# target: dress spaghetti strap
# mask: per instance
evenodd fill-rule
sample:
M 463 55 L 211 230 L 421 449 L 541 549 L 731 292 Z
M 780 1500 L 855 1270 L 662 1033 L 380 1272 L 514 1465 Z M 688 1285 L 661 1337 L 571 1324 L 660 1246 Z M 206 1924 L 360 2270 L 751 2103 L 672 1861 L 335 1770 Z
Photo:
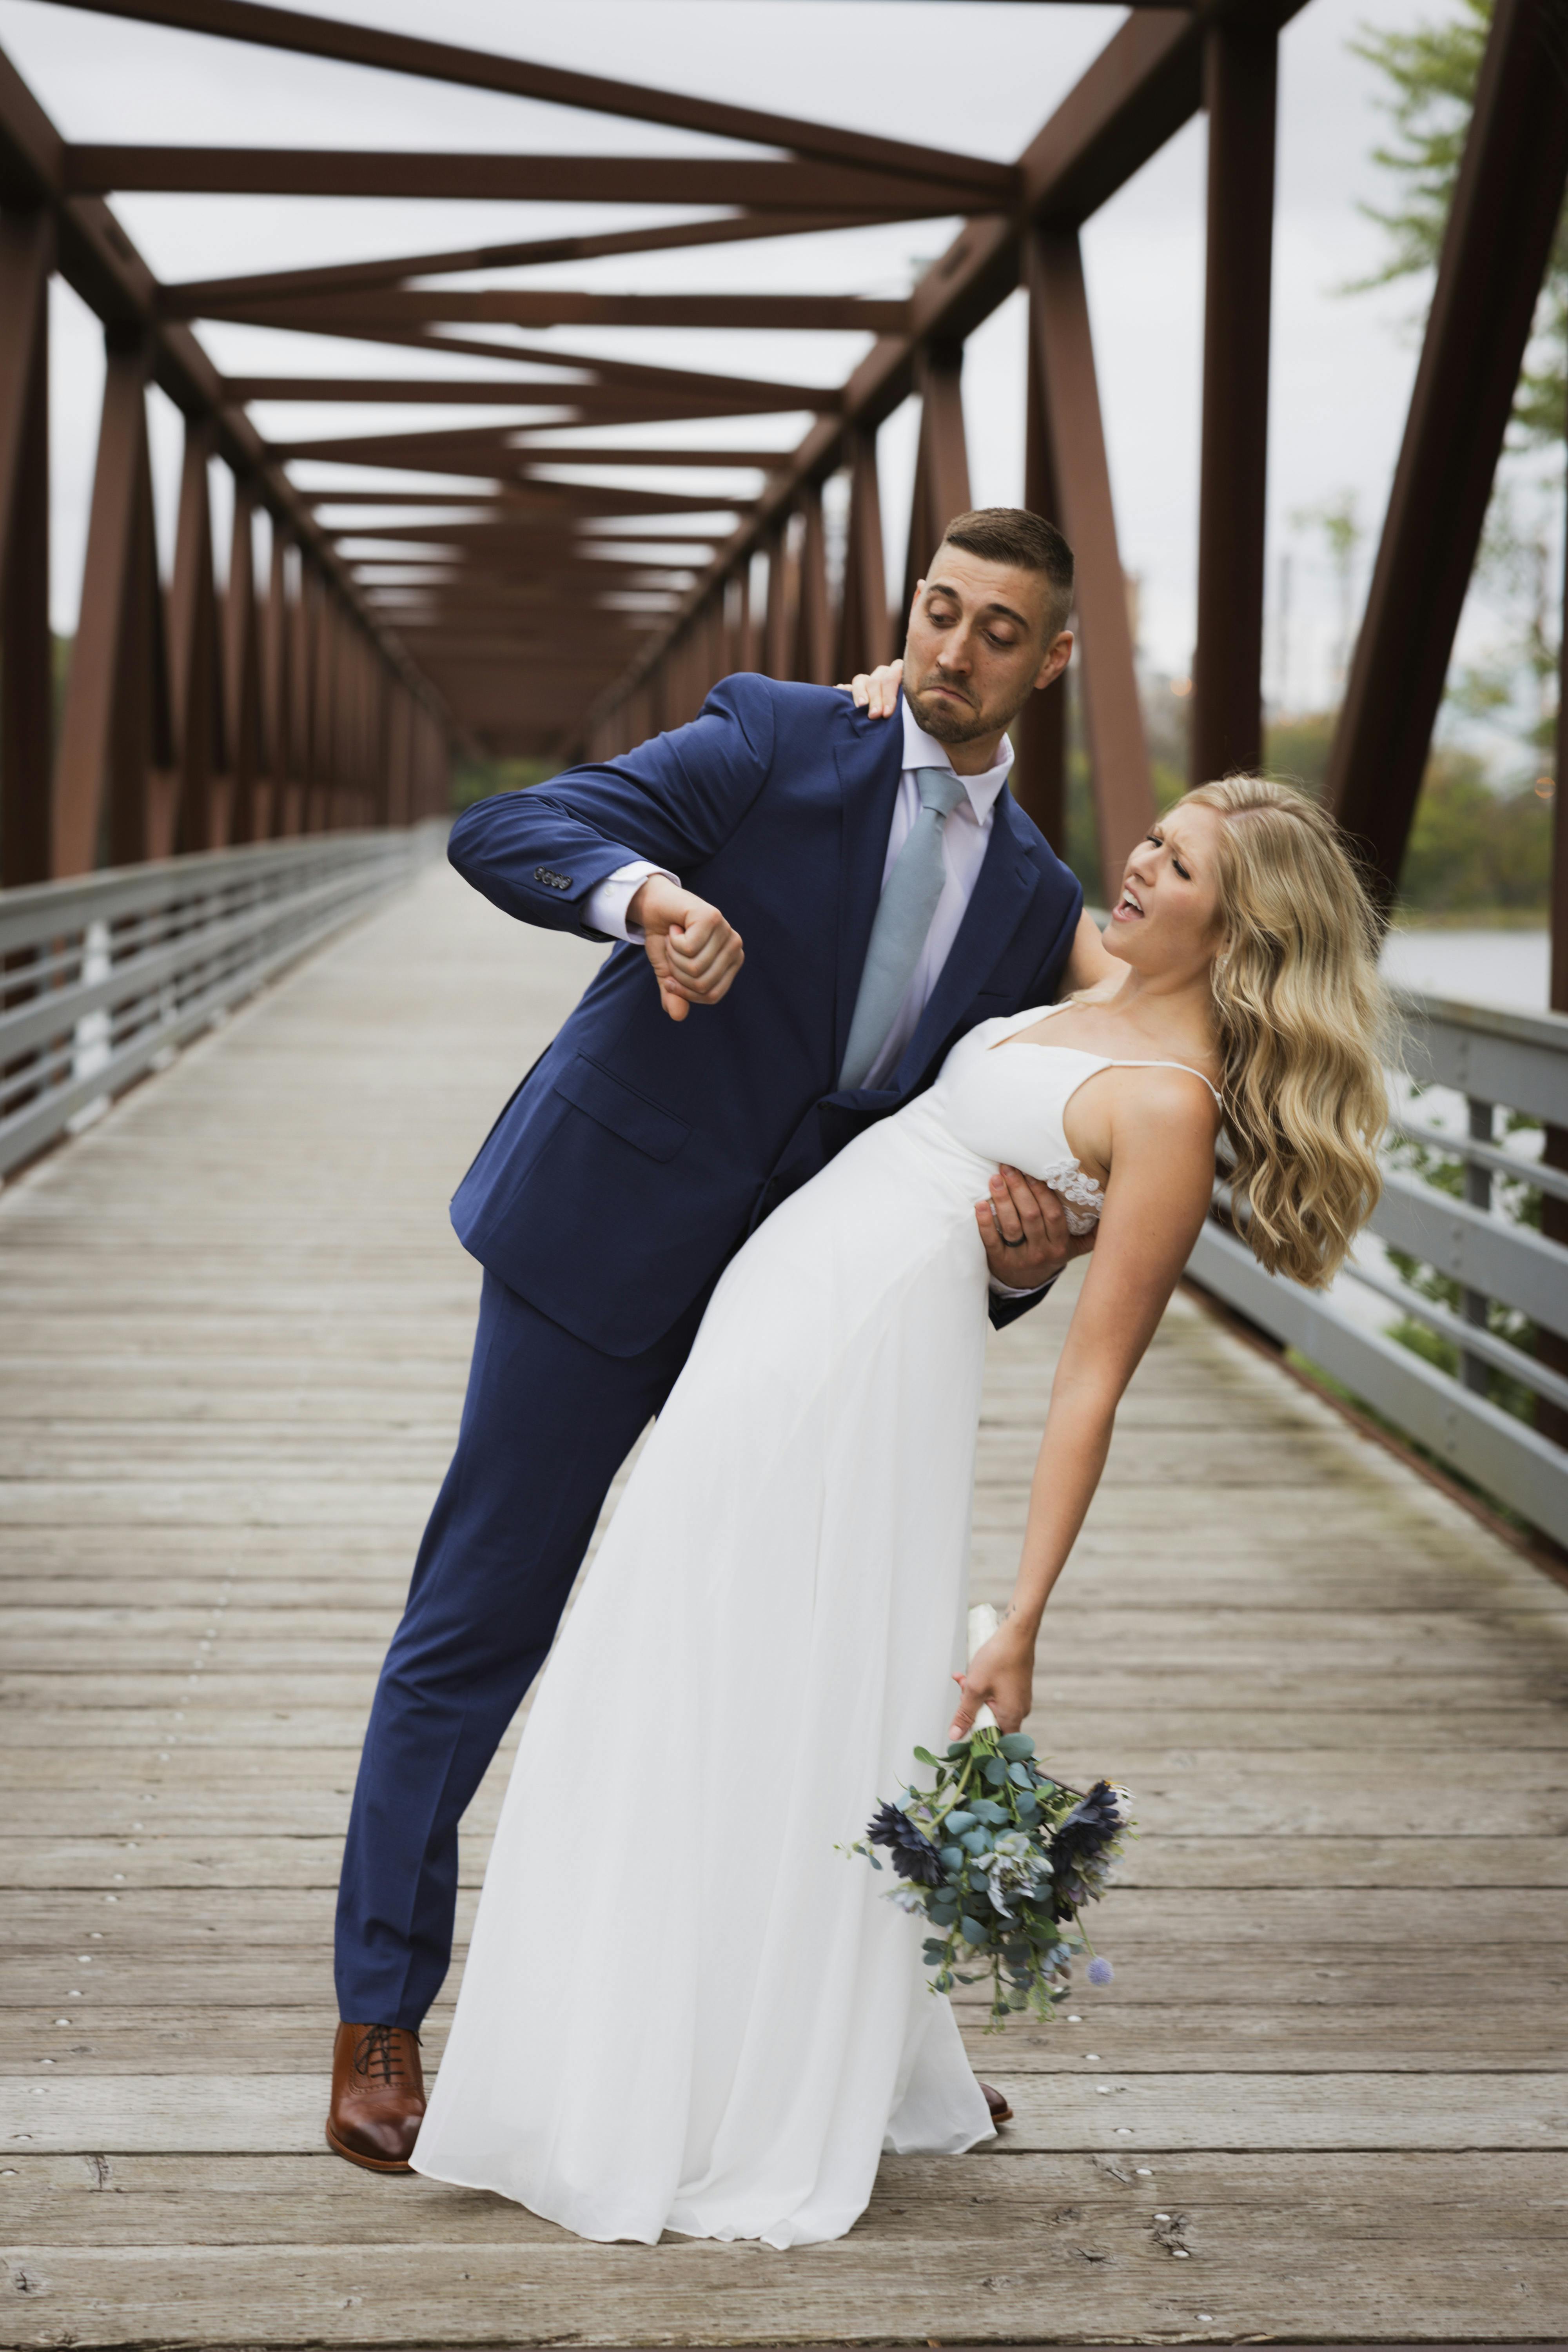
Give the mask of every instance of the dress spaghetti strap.
M 1047 1045 L 1041 1044 L 1039 1050 L 1074 1054 L 1102 1067 L 1174 1067 L 1198 1077 L 1211 1094 L 1223 1113 L 1223 1098 L 1205 1073 L 1191 1066 L 1174 1060 L 1160 1059 L 1140 1060 L 1103 1056 L 1079 1047 Z M 1069 1008 L 1069 1000 L 1051 1006 L 1034 1008 L 1016 1017 L 1008 1024 L 1006 1034 L 987 1050 L 995 1050 L 1013 1041 L 1019 1030 Z

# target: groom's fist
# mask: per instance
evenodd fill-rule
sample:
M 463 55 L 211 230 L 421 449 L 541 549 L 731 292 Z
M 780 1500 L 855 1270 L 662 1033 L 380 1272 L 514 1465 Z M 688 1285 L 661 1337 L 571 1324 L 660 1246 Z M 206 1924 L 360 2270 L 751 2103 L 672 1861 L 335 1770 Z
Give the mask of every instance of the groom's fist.
M 691 1004 L 715 1005 L 726 994 L 744 960 L 742 939 L 718 909 L 663 876 L 652 876 L 637 889 L 627 908 L 628 928 L 640 929 L 666 1012 L 676 1021 L 684 1020 Z

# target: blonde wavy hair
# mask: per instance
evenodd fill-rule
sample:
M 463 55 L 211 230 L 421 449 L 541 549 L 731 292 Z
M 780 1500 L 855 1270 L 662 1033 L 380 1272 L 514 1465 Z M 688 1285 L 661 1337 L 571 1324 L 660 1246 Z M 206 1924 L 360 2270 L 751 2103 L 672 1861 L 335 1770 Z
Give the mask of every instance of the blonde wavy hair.
M 1226 1128 L 1234 1151 L 1233 1189 L 1237 1224 L 1262 1266 L 1315 1288 L 1329 1283 L 1382 1192 L 1376 1151 L 1389 1112 L 1381 1049 L 1387 1020 L 1376 969 L 1379 927 L 1368 897 L 1331 816 L 1302 793 L 1268 780 L 1239 775 L 1196 788 L 1183 802 L 1214 809 L 1224 818 L 1216 862 L 1223 935 L 1211 976 Z

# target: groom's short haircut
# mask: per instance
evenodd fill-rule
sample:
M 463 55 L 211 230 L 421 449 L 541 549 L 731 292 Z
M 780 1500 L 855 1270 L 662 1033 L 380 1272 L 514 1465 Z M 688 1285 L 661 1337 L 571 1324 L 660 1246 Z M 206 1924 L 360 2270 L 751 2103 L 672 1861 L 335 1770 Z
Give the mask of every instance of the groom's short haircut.
M 1071 609 L 1074 587 L 1074 555 L 1064 536 L 1051 522 L 1026 509 L 996 507 L 963 512 L 948 522 L 941 543 L 956 547 L 987 561 L 1005 563 L 1045 574 L 1050 592 L 1047 611 L 1047 635 L 1054 637 L 1066 625 Z

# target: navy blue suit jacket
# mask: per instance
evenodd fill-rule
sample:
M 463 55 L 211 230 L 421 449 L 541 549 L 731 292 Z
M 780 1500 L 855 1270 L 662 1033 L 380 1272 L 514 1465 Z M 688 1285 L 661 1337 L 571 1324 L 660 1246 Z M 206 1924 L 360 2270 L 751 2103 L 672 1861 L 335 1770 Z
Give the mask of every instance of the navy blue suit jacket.
M 887 1087 L 835 1092 L 880 887 L 903 757 L 900 720 L 871 720 L 839 692 L 740 674 L 716 686 L 696 720 L 605 765 L 577 767 L 542 785 L 476 803 L 453 825 L 448 854 L 456 868 L 499 908 L 524 921 L 594 938 L 585 911 L 595 887 L 637 856 L 665 866 L 721 910 L 742 935 L 746 963 L 724 1001 L 670 1022 L 641 948 L 622 942 L 605 961 L 574 1013 L 505 1107 L 453 1199 L 453 1223 L 468 1250 L 541 1312 L 605 1353 L 627 1357 L 652 1346 L 715 1278 L 750 1229 L 858 1132 L 928 1086 L 954 1042 L 980 1021 L 1054 1000 L 1081 908 L 1080 886 L 1005 791 L 972 899 L 917 1031 Z

